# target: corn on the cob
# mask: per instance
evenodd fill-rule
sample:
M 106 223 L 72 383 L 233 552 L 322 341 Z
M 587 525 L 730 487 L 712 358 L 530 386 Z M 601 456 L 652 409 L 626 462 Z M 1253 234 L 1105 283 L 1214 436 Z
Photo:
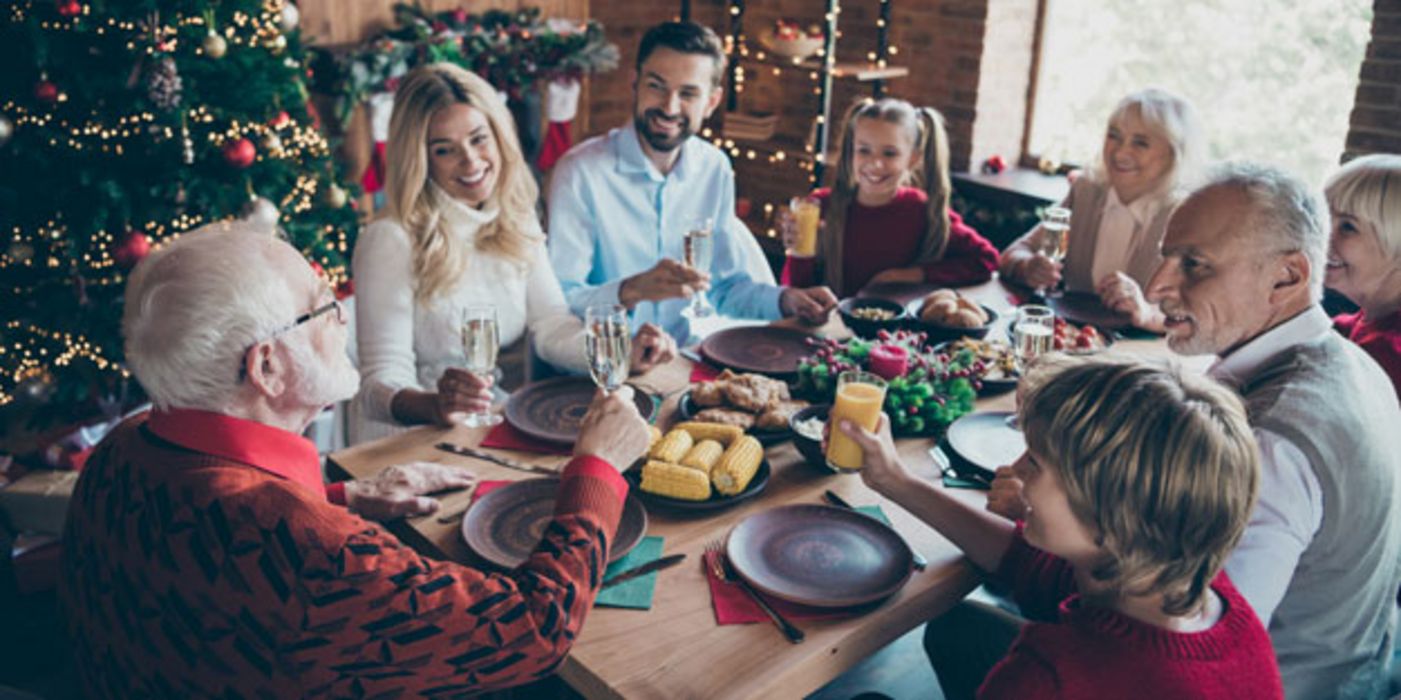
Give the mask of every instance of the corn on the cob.
M 648 425 L 650 437 L 649 440 L 648 450 L 650 451 L 663 437 L 661 430 L 654 425 Z
M 649 458 L 663 462 L 678 464 L 694 444 L 693 438 L 686 430 L 672 429 L 666 433 L 662 439 L 652 448 L 649 454 Z
M 680 462 L 681 466 L 699 470 L 708 476 L 712 468 L 722 455 L 725 449 L 718 441 L 706 439 L 696 443 Z
M 672 498 L 695 501 L 704 501 L 711 497 L 711 480 L 702 472 L 675 464 L 650 460 L 644 464 L 640 486 L 644 491 Z
M 744 434 L 744 430 L 738 426 L 696 421 L 688 421 L 676 425 L 672 430 L 684 430 L 691 435 L 695 441 L 714 440 L 727 447 Z
M 729 447 L 711 470 L 711 479 L 719 493 L 730 496 L 738 494 L 745 489 L 757 471 L 763 456 L 763 448 L 756 438 L 747 435 L 739 438 Z

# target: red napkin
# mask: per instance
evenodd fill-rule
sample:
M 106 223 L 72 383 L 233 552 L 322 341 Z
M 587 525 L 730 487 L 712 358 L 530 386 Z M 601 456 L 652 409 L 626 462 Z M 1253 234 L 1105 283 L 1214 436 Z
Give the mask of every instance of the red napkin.
M 521 433 L 507 422 L 502 422 L 491 430 L 481 443 L 482 447 L 514 450 L 555 455 L 571 455 L 572 447 L 539 442 Z
M 690 383 L 713 381 L 720 375 L 721 370 L 701 361 L 693 364 L 692 370 L 690 376 Z
M 515 482 L 511 480 L 483 480 L 479 481 L 472 495 L 470 503 L 474 504 L 488 493 L 501 487 Z
M 713 576 L 712 558 L 720 555 L 714 552 L 705 552 L 704 569 L 711 593 L 717 624 L 721 625 L 769 622 L 769 618 L 739 584 L 721 581 Z M 765 601 L 778 612 L 791 621 L 805 620 L 837 619 L 864 612 L 868 606 L 857 608 L 820 608 L 796 604 L 764 595 Z

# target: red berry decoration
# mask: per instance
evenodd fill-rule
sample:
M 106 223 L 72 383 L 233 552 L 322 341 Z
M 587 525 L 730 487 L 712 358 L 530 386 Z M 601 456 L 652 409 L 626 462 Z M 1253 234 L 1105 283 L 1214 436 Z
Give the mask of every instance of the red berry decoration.
M 118 242 L 112 250 L 112 256 L 117 265 L 124 270 L 130 270 L 149 254 L 151 246 L 148 237 L 141 231 L 128 231 Z
M 317 261 L 311 260 L 309 264 L 314 273 L 320 278 L 325 279 L 327 276 L 323 265 Z
M 253 163 L 256 156 L 256 148 L 250 139 L 240 138 L 225 143 L 222 150 L 223 157 L 228 164 L 237 169 L 245 169 Z
M 79 0 L 59 0 L 56 4 L 58 13 L 65 18 L 72 18 L 82 13 L 83 7 Z
M 43 102 L 52 103 L 58 100 L 59 90 L 56 84 L 48 80 L 41 80 L 36 85 L 34 89 L 34 94 L 37 99 Z

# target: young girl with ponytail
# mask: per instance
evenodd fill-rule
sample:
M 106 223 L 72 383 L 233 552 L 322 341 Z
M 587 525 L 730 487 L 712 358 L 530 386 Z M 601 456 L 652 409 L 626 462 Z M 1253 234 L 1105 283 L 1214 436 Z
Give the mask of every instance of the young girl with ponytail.
M 851 296 L 869 283 L 906 282 L 955 287 L 979 283 L 989 279 L 1000 261 L 996 249 L 949 208 L 950 190 L 947 137 L 941 115 L 932 108 L 917 108 L 902 99 L 861 100 L 847 111 L 841 141 L 841 151 L 833 187 L 816 190 L 811 196 L 823 205 L 823 222 L 816 257 L 789 256 L 783 274 L 783 283 L 801 287 L 824 283 L 841 296 Z M 792 216 L 781 209 L 779 224 L 787 241 L 792 239 L 795 227 Z

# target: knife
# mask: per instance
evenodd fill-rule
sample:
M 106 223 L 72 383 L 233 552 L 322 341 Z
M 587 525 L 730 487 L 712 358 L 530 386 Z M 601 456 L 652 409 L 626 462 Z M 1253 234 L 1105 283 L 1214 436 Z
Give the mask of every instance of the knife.
M 670 567 L 684 560 L 687 555 L 680 553 L 666 556 L 644 564 L 637 566 L 614 575 L 603 582 L 600 589 L 607 588 L 619 583 L 630 580 L 649 573 Z
M 842 508 L 855 511 L 857 509 L 833 491 L 829 489 L 825 491 L 824 497 L 829 503 Z M 913 557 L 913 567 L 917 570 L 924 571 L 928 565 L 926 558 L 912 547 L 910 547 Z
M 504 467 L 520 471 L 544 474 L 554 476 L 559 476 L 559 470 L 541 465 L 529 464 L 481 450 L 446 442 L 442 442 L 435 445 L 436 449 L 455 454 L 474 458 L 494 463 Z

